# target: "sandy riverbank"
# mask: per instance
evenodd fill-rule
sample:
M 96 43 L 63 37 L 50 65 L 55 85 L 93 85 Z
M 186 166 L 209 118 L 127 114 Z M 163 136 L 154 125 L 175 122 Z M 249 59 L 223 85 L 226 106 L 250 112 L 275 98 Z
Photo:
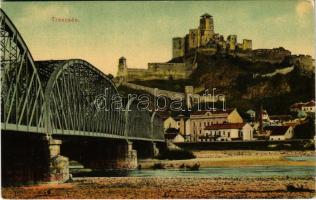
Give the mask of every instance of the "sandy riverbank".
M 144 177 L 119 177 L 107 178 L 104 177 L 100 178 L 76 178 L 72 183 L 68 183 L 57 185 L 45 185 L 22 187 L 17 187 L 3 188 L 2 193 L 2 198 L 52 198 L 56 199 L 61 198 L 126 198 L 311 198 L 315 196 L 315 182 L 314 178 L 234 178 L 230 179 L 226 178 L 166 178 Z M 297 191 L 288 189 L 289 185 L 294 185 L 295 187 L 302 188 Z
M 180 160 L 168 160 L 148 159 L 140 160 L 139 163 L 143 169 L 151 168 L 155 163 L 161 163 L 167 168 L 178 168 L 182 165 L 187 165 L 191 166 L 198 163 L 201 167 L 213 167 L 226 166 L 224 167 L 232 166 L 236 167 L 237 166 L 316 166 L 316 162 L 311 160 L 309 161 L 292 161 L 285 159 L 285 157 L 300 156 L 300 157 L 311 156 L 315 156 L 315 151 L 263 151 L 241 150 L 227 150 L 225 151 L 193 151 L 194 155 L 196 155 L 196 159 Z
M 2 188 L 2 198 L 34 198 L 38 199 L 45 198 L 104 198 L 198 198 L 311 198 L 315 196 L 315 177 L 264 177 L 259 178 L 251 177 L 236 178 L 176 177 L 171 178 L 163 177 L 87 177 L 83 178 L 74 178 L 73 182 L 63 184 L 27 186 L 23 187 L 10 187 Z M 250 150 L 238 151 L 193 151 L 197 158 L 189 160 L 142 160 L 138 163 L 144 168 L 149 168 L 155 163 L 161 162 L 168 168 L 178 168 L 181 164 L 192 165 L 198 162 L 201 167 L 224 166 L 276 166 L 315 166 L 315 161 L 294 161 L 284 160 L 289 156 L 310 157 L 315 155 L 315 151 L 248 151 Z

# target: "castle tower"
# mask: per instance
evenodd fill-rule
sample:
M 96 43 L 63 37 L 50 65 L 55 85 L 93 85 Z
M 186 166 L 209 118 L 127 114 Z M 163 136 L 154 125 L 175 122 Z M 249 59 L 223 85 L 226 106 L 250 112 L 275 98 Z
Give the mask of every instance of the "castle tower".
M 185 55 L 185 39 L 180 37 L 177 37 L 172 39 L 172 58 L 174 58 L 181 57 Z
M 199 24 L 200 36 L 201 40 L 200 41 L 200 46 L 204 46 L 213 38 L 214 32 L 214 28 L 213 17 L 207 13 L 200 17 L 200 26 Z
M 236 49 L 237 41 L 237 35 L 229 35 L 227 38 L 228 48 L 229 50 L 234 51 Z
M 243 45 L 242 43 L 243 47 L 243 50 L 251 50 L 252 48 L 252 40 L 244 39 L 243 40 Z
M 126 77 L 127 75 L 127 69 L 126 58 L 124 57 L 120 57 L 122 58 L 119 58 L 118 66 L 117 77 Z

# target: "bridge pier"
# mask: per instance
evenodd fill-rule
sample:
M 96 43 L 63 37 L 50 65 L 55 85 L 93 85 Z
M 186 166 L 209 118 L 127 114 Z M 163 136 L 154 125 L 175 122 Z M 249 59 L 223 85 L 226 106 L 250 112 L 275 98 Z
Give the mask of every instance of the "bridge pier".
M 39 134 L 38 134 L 4 131 L 1 134 L 1 159 L 2 163 L 1 174 L 2 186 L 15 185 L 24 185 L 53 182 L 58 183 L 66 181 L 69 177 L 68 158 L 60 156 L 60 149 L 61 141 L 45 137 Z
M 117 146 L 117 154 L 113 161 L 112 166 L 113 169 L 133 169 L 137 168 L 137 151 L 133 149 L 133 142 L 129 141 L 127 141 L 122 143 Z
M 153 157 L 154 157 L 158 156 L 160 152 L 158 146 L 157 148 L 157 144 L 154 142 L 152 143 L 152 147 Z
M 55 139 L 46 137 L 44 139 L 46 142 L 48 146 L 49 152 L 48 150 L 49 156 L 49 164 L 48 173 L 46 174 L 46 178 L 45 182 L 57 182 L 59 183 L 67 181 L 69 178 L 69 162 L 68 158 L 60 155 L 60 147 L 63 141 Z

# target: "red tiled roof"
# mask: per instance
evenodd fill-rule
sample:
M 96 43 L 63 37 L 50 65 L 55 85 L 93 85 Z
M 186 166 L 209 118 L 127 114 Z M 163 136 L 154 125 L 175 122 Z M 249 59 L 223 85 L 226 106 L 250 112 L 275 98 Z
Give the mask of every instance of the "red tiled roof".
M 309 106 L 310 107 L 315 106 L 315 101 L 313 100 L 310 101 L 305 103 L 300 102 L 302 103 L 294 103 L 294 104 L 289 107 L 293 109 L 296 108 L 301 109 L 302 106 Z
M 305 104 L 303 103 L 296 103 L 294 104 L 289 107 L 293 109 L 296 108 L 301 109 L 301 107 Z
M 284 135 L 289 128 L 291 126 L 267 126 L 263 128 L 265 129 L 263 130 L 267 131 L 271 131 L 270 137 L 272 135 Z
M 246 124 L 244 123 L 226 123 L 222 124 L 215 124 L 208 126 L 206 126 L 204 130 L 214 130 L 229 129 L 240 129 Z
M 315 102 L 313 101 L 311 101 L 304 104 L 304 106 L 306 106 L 310 107 L 315 106 Z

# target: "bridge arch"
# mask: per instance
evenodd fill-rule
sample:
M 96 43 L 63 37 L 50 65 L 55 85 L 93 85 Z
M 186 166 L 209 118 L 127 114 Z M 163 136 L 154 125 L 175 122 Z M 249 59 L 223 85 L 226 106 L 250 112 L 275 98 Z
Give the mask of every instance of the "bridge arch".
M 1 125 L 3 130 L 39 132 L 43 131 L 44 124 L 43 120 L 44 104 L 44 94 L 40 79 L 39 78 L 38 73 L 31 54 L 28 48 L 20 34 L 7 15 L 0 9 L 1 33 L 1 39 L 0 43 L 1 47 Z
M 123 136 L 124 130 L 123 130 L 125 122 L 123 114 L 120 110 L 116 110 L 110 109 L 111 103 L 111 97 L 119 94 L 114 84 L 109 77 L 104 74 L 89 63 L 80 59 L 73 59 L 69 60 L 45 61 L 35 62 L 40 70 L 40 74 L 45 91 L 44 96 L 46 105 L 45 122 L 48 134 L 67 134 L 86 135 L 86 134 L 98 136 L 100 134 L 105 133 Z M 105 103 L 107 107 L 97 107 L 96 98 L 100 95 L 104 97 Z

